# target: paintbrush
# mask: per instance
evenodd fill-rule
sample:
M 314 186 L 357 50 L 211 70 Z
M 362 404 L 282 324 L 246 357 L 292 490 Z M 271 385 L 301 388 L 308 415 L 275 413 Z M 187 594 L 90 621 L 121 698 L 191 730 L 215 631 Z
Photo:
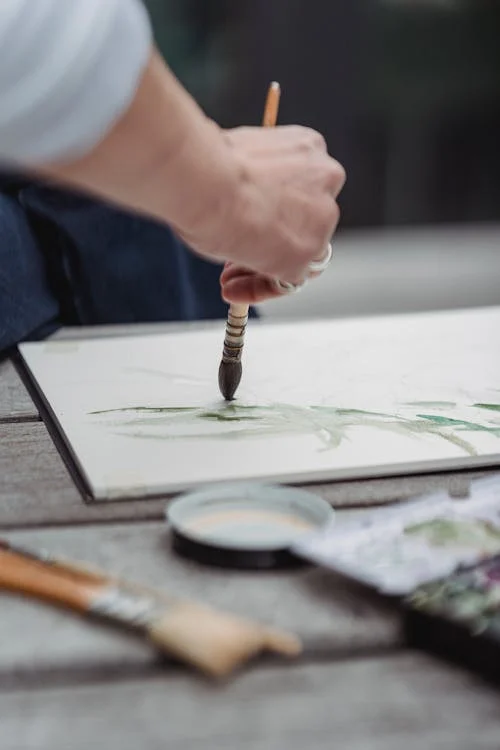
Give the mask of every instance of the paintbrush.
M 245 304 L 231 304 L 228 313 L 222 358 L 219 368 L 218 379 L 220 392 L 225 400 L 229 402 L 233 399 L 242 377 L 242 357 L 246 327 L 248 320 L 249 306 Z M 274 127 L 277 121 L 281 91 L 279 83 L 272 82 L 269 88 L 264 112 L 263 127 Z
M 302 646 L 295 636 L 228 613 L 222 612 L 200 603 L 169 596 L 166 592 L 109 575 L 98 569 L 12 544 L 0 539 L 0 588 L 15 592 L 93 617 L 101 618 L 115 625 L 129 628 L 148 640 L 159 650 L 213 677 L 225 677 L 250 658 L 265 650 L 289 657 L 299 655 Z

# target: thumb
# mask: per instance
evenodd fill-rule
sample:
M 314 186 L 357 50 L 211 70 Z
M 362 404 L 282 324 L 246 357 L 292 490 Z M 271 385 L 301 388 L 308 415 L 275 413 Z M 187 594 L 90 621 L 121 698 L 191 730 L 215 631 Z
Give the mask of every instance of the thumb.
M 222 296 L 225 301 L 229 303 L 247 304 L 251 305 L 256 304 L 282 295 L 277 289 L 273 280 L 266 276 L 260 275 L 239 267 L 233 266 L 230 268 L 225 268 L 221 276 L 221 286 Z

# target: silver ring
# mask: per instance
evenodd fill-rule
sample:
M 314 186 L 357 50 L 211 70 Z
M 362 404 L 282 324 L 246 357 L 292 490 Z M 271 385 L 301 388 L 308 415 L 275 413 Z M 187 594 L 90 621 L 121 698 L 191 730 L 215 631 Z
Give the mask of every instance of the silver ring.
M 305 281 L 299 284 L 292 284 L 294 283 L 279 280 L 275 280 L 275 285 L 280 294 L 291 294 L 299 292 L 304 285 Z
M 323 259 L 319 261 L 310 262 L 308 266 L 309 270 L 313 273 L 321 273 L 326 270 L 330 263 L 332 259 L 333 254 L 333 250 L 332 243 L 328 242 L 326 253 Z

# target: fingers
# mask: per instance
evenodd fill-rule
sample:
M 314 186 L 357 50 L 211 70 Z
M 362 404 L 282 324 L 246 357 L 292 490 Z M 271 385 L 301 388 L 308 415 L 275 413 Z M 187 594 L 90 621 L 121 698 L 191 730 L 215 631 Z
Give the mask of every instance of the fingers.
M 339 162 L 332 158 L 330 162 L 327 178 L 327 187 L 335 201 L 336 201 L 346 182 L 346 173 L 343 167 Z
M 269 299 L 281 296 L 280 292 L 276 288 L 274 281 L 266 276 L 260 275 L 235 265 L 231 264 L 227 264 L 222 273 L 220 279 L 222 295 L 225 302 L 239 304 L 247 304 L 251 305 L 260 303 Z
M 228 262 L 224 267 L 220 277 L 221 290 L 224 301 L 228 303 L 253 305 L 282 296 L 283 292 L 278 289 L 274 280 L 267 276 L 259 274 L 232 263 Z M 310 270 L 307 275 L 310 280 L 319 277 L 323 271 L 314 271 Z M 327 246 L 322 258 L 331 254 L 331 247 Z
M 315 130 L 298 126 L 282 126 L 277 128 L 239 128 L 223 132 L 229 146 L 225 162 L 235 165 L 231 192 L 224 191 L 223 200 L 214 193 L 208 202 L 216 208 L 184 238 L 195 250 L 208 257 L 230 261 L 236 265 L 227 267 L 220 278 L 225 301 L 252 304 L 281 295 L 274 279 L 298 285 L 311 276 L 310 262 L 321 261 L 338 224 L 340 215 L 337 199 L 346 181 L 346 174 L 339 162 L 329 156 L 324 138 Z
M 292 152 L 306 154 L 318 153 L 324 155 L 328 152 L 325 138 L 318 132 L 310 128 L 294 125 L 283 125 L 275 128 L 249 127 L 241 127 L 226 131 L 226 137 L 231 145 L 249 152 L 258 153 L 268 152 L 274 156 Z
M 296 270 L 293 277 L 278 271 L 272 275 L 276 275 L 284 280 L 295 283 L 299 282 L 305 278 L 314 278 L 319 274 L 311 271 L 309 267 L 309 263 L 319 263 L 324 260 L 329 251 L 329 245 L 340 221 L 340 210 L 338 204 L 329 196 L 324 196 L 321 202 L 318 201 L 315 207 L 318 232 L 321 230 L 313 244 L 309 245 L 306 252 L 305 244 L 302 246 L 301 261 L 301 266 Z
M 313 279 L 319 277 L 327 269 L 331 262 L 333 257 L 333 248 L 331 240 L 327 245 L 322 257 L 314 261 L 309 264 L 309 279 Z

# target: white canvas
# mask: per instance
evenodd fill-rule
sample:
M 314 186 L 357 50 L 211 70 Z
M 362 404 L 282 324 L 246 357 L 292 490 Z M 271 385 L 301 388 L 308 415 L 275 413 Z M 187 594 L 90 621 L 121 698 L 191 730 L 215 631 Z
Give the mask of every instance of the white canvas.
M 217 377 L 225 325 L 210 330 L 64 342 L 28 343 L 20 346 L 22 356 L 54 414 L 73 455 L 94 497 L 99 500 L 173 492 L 204 483 L 229 480 L 278 480 L 291 482 L 384 475 L 448 468 L 497 464 L 500 460 L 500 308 L 483 309 L 357 319 L 277 324 L 250 323 L 246 338 L 243 379 L 235 402 L 227 407 L 219 396 Z

